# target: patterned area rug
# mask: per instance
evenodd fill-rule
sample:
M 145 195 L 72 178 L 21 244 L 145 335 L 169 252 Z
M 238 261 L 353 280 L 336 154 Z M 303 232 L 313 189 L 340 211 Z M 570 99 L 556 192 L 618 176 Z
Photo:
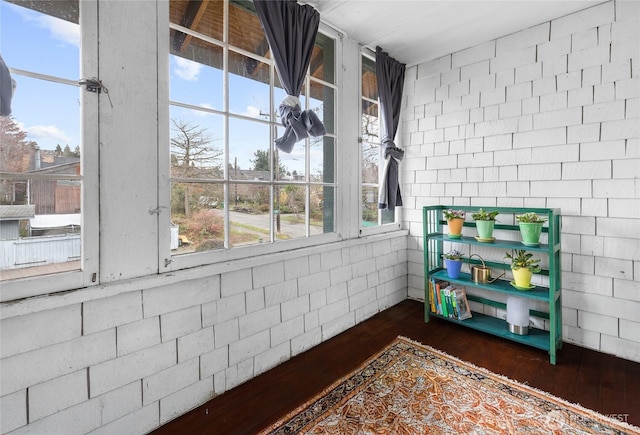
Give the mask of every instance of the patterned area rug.
M 261 433 L 266 434 L 514 434 L 640 434 L 639 429 L 537 390 L 457 359 L 437 350 L 399 336 L 395 341 L 356 370 Z

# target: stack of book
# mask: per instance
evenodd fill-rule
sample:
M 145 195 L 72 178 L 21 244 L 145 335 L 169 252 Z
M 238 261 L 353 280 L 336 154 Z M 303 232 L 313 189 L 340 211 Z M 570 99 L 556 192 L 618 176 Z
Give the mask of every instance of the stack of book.
M 430 309 L 432 313 L 442 316 L 460 320 L 464 320 L 472 317 L 469 307 L 464 287 L 458 287 L 446 281 L 432 278 L 429 282 L 429 299 Z

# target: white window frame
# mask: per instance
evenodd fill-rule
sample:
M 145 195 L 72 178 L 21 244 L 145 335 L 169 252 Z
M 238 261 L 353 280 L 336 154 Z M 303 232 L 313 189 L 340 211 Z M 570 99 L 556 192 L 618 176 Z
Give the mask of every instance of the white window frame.
M 358 188 L 359 192 L 358 211 L 358 223 L 360 236 L 366 236 L 373 235 L 395 231 L 401 229 L 402 211 L 402 207 L 396 207 L 395 210 L 394 222 L 382 224 L 381 220 L 381 211 L 378 209 L 378 225 L 371 227 L 362 227 L 362 215 L 363 209 L 362 204 L 363 184 L 362 179 L 363 163 L 362 116 L 363 118 L 362 105 L 362 101 L 363 97 L 362 92 L 362 79 L 363 57 L 366 57 L 375 63 L 375 52 L 366 47 L 360 47 L 360 52 L 358 64 L 359 68 L 358 80 L 359 114 L 358 120 L 359 124 L 358 131 L 359 139 L 358 156 L 359 154 Z M 384 160 L 382 155 L 380 155 L 380 164 L 378 168 L 378 180 L 381 181 L 384 173 Z M 381 105 L 378 98 L 379 120 L 380 126 L 383 122 L 383 118 L 381 114 Z M 380 142 L 380 151 L 382 151 L 382 146 Z M 401 136 L 399 132 L 397 136 Z
M 99 284 L 99 241 L 98 218 L 99 211 L 98 138 L 98 112 L 99 98 L 107 98 L 104 94 L 99 96 L 94 93 L 80 92 L 82 150 L 81 155 L 81 212 L 82 226 L 81 269 L 72 271 L 7 280 L 0 283 L 0 303 L 50 293 L 92 286 Z M 79 2 L 81 10 L 79 16 L 79 21 L 81 32 L 80 75 L 77 79 L 98 77 L 98 9 L 97 0 L 83 0 Z M 68 84 L 65 80 L 52 78 L 51 81 Z M 13 72 L 25 75 L 30 73 L 17 70 Z M 45 78 L 41 75 L 31 74 L 39 78 Z
M 346 227 L 347 217 L 340 206 L 346 202 L 341 199 L 347 190 L 341 187 L 341 159 L 343 154 L 340 150 L 340 116 L 342 92 L 341 86 L 342 78 L 342 42 L 341 35 L 335 30 L 321 23 L 319 31 L 335 41 L 335 79 L 333 84 L 307 76 L 305 82 L 307 90 L 311 81 L 331 87 L 335 90 L 334 125 L 334 133 L 328 135 L 334 138 L 335 154 L 334 171 L 334 183 L 326 183 L 333 185 L 335 190 L 334 211 L 334 232 L 283 241 L 177 255 L 172 255 L 170 248 L 170 212 L 163 214 L 159 227 L 164 229 L 159 237 L 159 271 L 173 271 L 205 265 L 218 265 L 224 262 L 271 254 L 340 241 L 344 239 L 341 229 Z M 167 77 L 166 90 L 166 113 L 159 120 L 159 132 L 167 132 L 164 136 L 165 145 L 160 153 L 158 172 L 159 176 L 159 200 L 162 208 L 170 211 L 170 184 L 169 107 L 176 102 L 169 102 L 169 29 L 174 28 L 187 34 L 195 32 L 170 22 L 167 14 L 165 29 L 159 28 L 159 56 L 165 56 L 167 70 L 159 75 Z M 261 57 L 234 47 L 234 50 L 268 64 L 276 74 L 274 60 Z M 227 54 L 229 46 L 226 27 L 224 41 L 220 41 L 207 37 L 197 36 L 206 40 L 211 40 L 222 47 Z M 272 117 L 269 123 L 274 126 L 279 125 L 277 114 L 272 112 Z M 273 84 L 271 84 L 271 107 L 276 107 L 279 102 L 274 101 Z M 226 151 L 228 146 L 228 132 L 224 131 L 224 146 Z M 228 82 L 225 81 L 224 99 L 228 99 Z M 270 128 L 271 142 L 275 139 L 275 128 Z M 225 207 L 225 225 L 228 225 L 228 207 Z M 225 1 L 224 12 L 228 17 L 228 2 Z M 229 201 L 228 189 L 225 189 L 225 202 Z M 225 116 L 225 130 L 228 130 L 228 117 Z M 305 187 L 314 183 L 304 182 Z M 225 162 L 229 155 L 225 150 Z M 226 116 L 226 112 L 216 112 Z M 306 138 L 306 147 L 310 139 Z M 291 184 L 283 182 L 274 184 Z M 251 121 L 261 122 L 252 118 Z

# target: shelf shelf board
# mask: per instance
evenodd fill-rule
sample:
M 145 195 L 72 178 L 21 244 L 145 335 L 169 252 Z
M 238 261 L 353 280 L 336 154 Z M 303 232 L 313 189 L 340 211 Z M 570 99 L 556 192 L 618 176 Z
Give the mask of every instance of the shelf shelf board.
M 475 288 L 479 288 L 495 292 L 513 295 L 520 297 L 548 302 L 549 302 L 549 288 L 537 286 L 530 290 L 519 290 L 513 287 L 509 281 L 499 279 L 492 283 L 477 283 L 472 280 L 470 274 L 465 273 L 461 273 L 458 279 L 449 278 L 446 270 L 440 270 L 429 275 L 431 277 L 452 283 Z
M 507 322 L 501 319 L 474 312 L 471 318 L 462 321 L 438 315 L 430 312 L 428 316 L 432 316 L 456 323 L 497 336 L 544 350 L 550 351 L 550 335 L 548 331 L 532 328 L 530 326 L 528 335 L 520 335 L 509 332 Z
M 505 240 L 501 240 L 497 239 L 492 242 L 481 242 L 475 239 L 475 237 L 463 236 L 457 239 L 451 238 L 445 234 L 434 233 L 429 235 L 430 240 L 436 240 L 455 243 L 462 243 L 472 245 L 480 245 L 497 248 L 495 247 L 510 249 L 524 249 L 528 251 L 549 253 L 549 244 L 540 244 L 536 246 L 529 246 L 525 245 L 519 241 Z

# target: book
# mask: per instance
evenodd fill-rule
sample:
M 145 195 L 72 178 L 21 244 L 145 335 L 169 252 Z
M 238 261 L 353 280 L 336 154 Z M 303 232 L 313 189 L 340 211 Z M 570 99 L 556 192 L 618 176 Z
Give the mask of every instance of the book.
M 436 305 L 436 301 L 434 289 L 434 284 L 433 280 L 429 280 L 429 287 L 428 294 L 430 306 L 430 309 L 433 314 L 437 313 Z
M 457 307 L 457 318 L 460 320 L 464 320 L 472 317 L 471 311 L 469 307 L 464 287 L 457 288 L 453 291 Z
M 449 282 L 437 279 L 433 279 L 433 285 L 435 294 L 436 306 L 436 314 L 446 316 L 448 316 L 448 311 L 445 311 L 447 307 L 446 306 L 446 300 L 442 291 L 449 285 Z

